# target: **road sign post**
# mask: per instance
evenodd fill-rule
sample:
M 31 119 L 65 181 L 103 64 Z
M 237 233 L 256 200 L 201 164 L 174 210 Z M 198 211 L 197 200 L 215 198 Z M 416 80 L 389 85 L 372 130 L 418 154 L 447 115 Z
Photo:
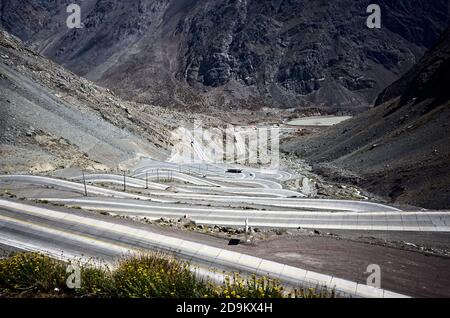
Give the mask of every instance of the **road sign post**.
M 249 239 L 249 220 L 247 217 L 245 220 L 245 238 L 246 242 L 247 242 L 251 241 Z

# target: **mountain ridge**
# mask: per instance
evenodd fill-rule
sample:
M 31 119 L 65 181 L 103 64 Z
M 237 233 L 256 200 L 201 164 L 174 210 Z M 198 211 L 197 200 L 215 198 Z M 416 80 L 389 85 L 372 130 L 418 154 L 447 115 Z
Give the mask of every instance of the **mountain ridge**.
M 316 170 L 332 179 L 357 184 L 372 192 L 390 199 L 392 202 L 410 204 L 433 209 L 450 209 L 450 175 L 449 171 L 450 153 L 450 94 L 446 87 L 450 81 L 450 29 L 447 29 L 437 46 L 425 54 L 419 63 L 415 66 L 401 79 L 385 90 L 378 99 L 381 104 L 370 110 L 308 139 L 283 145 L 285 151 L 294 151 L 313 164 Z
M 386 85 L 396 80 L 420 58 L 425 50 L 435 43 L 440 33 L 448 25 L 447 2 L 442 0 L 423 1 L 385 0 L 381 1 L 383 27 L 379 30 L 370 30 L 365 26 L 367 1 L 353 1 L 347 0 L 306 2 L 302 0 L 231 1 L 163 0 L 128 1 L 127 5 L 111 0 L 88 0 L 81 3 L 84 29 L 68 30 L 64 25 L 67 15 L 65 8 L 69 1 L 48 2 L 39 0 L 12 1 L 2 0 L 1 26 L 24 40 L 46 56 L 78 74 L 114 90 L 123 98 L 150 104 L 202 111 L 216 108 L 227 109 L 259 109 L 263 107 L 298 108 L 316 107 L 325 111 L 357 113 L 369 108 L 377 96 Z

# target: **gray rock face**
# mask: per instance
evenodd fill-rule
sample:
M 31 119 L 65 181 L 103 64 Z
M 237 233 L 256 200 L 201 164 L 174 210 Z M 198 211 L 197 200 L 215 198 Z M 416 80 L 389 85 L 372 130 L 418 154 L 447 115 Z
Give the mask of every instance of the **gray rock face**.
M 389 197 L 393 202 L 410 204 L 433 209 L 450 209 L 450 170 L 449 166 L 450 154 L 450 92 L 447 87 L 450 80 L 450 28 L 441 38 L 437 46 L 427 52 L 420 62 L 399 80 L 387 88 L 378 99 L 379 105 L 368 111 L 340 124 L 323 131 L 320 135 L 292 142 L 283 146 L 285 151 L 295 151 L 312 163 L 317 171 L 339 181 L 355 183 L 379 195 Z
M 38 173 L 65 169 L 80 168 L 92 171 L 116 169 L 119 164 L 143 155 L 163 160 L 170 154 L 171 144 L 170 136 L 172 131 L 183 123 L 190 121 L 186 113 L 156 106 L 139 104 L 122 100 L 110 91 L 74 74 L 55 63 L 48 60 L 26 47 L 18 38 L 0 30 L 0 174 L 11 173 Z M 207 124 L 217 126 L 216 118 L 198 115 L 195 116 Z
M 198 0 L 133 0 L 124 2 L 111 0 L 87 0 L 82 2 L 83 28 L 70 30 L 65 26 L 67 1 L 26 0 L 22 1 L 1 0 L 1 27 L 29 42 L 43 54 L 81 75 L 113 89 L 122 96 L 136 101 L 166 106 L 190 107 L 201 110 L 210 106 L 256 108 L 264 106 L 277 107 L 305 107 L 312 106 L 328 110 L 357 112 L 370 106 L 380 92 L 407 71 L 437 39 L 448 24 L 448 4 L 446 0 L 378 0 L 382 10 L 382 29 L 370 29 L 366 28 L 366 8 L 371 1 L 338 0 L 334 1 L 274 0 L 238 0 L 234 1 Z

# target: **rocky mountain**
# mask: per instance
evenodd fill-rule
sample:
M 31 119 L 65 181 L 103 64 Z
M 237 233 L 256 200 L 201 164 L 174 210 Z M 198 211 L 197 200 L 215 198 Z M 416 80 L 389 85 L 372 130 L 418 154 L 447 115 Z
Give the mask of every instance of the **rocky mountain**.
M 318 136 L 292 143 L 284 146 L 285 151 L 295 151 L 311 162 L 315 163 L 316 170 L 335 179 L 358 184 L 375 193 L 389 197 L 393 202 L 406 203 L 428 208 L 441 209 L 450 209 L 450 91 L 447 86 L 450 81 L 450 29 L 440 39 L 438 45 L 426 54 L 417 65 L 410 70 L 406 75 L 383 91 L 377 100 L 378 105 L 369 111 L 341 124 L 326 130 Z
M 431 47 L 448 24 L 448 0 L 377 0 L 382 10 L 382 29 L 368 29 L 366 24 L 368 0 L 313 0 L 132 0 L 128 1 L 104 0 L 80 0 L 83 25 L 82 29 L 68 29 L 66 25 L 66 7 L 73 0 L 0 0 L 1 27 L 24 40 L 39 52 L 76 73 L 113 90 L 122 97 L 143 103 L 201 110 L 219 107 L 226 109 L 272 107 L 290 108 L 313 107 L 332 112 L 358 112 L 369 107 L 381 91 L 415 64 L 427 48 Z
M 143 156 L 164 159 L 169 155 L 171 132 L 179 126 L 194 121 L 183 114 L 164 108 L 124 101 L 110 91 L 74 74 L 55 63 L 48 60 L 26 47 L 20 40 L 4 31 L 0 31 L 0 173 L 38 173 L 73 168 L 81 168 L 94 171 L 122 168 L 126 168 L 126 163 Z

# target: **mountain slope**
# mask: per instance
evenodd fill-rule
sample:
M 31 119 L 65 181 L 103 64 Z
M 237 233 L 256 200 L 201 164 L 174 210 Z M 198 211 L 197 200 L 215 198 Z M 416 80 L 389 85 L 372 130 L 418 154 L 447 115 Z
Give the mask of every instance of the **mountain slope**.
M 31 44 L 41 53 L 78 74 L 114 90 L 123 97 L 144 103 L 202 110 L 218 106 L 223 108 L 296 107 L 318 107 L 330 111 L 345 111 L 358 112 L 369 107 L 383 87 L 397 79 L 414 64 L 427 48 L 434 44 L 439 34 L 448 24 L 448 4 L 446 0 L 379 0 L 383 15 L 383 27 L 379 30 L 370 30 L 365 25 L 367 5 L 372 1 L 338 0 L 334 1 L 274 0 L 246 0 L 234 1 L 196 0 L 133 0 L 125 2 L 110 0 L 86 0 L 81 3 L 84 29 L 69 30 L 65 25 L 67 0 L 61 1 L 28 0 L 20 1 L 0 0 L 2 27 Z
M 120 165 L 141 156 L 163 159 L 168 155 L 170 131 L 187 119 L 176 112 L 152 106 L 125 102 L 113 95 L 110 91 L 79 77 L 28 49 L 16 38 L 0 30 L 0 173 L 9 172 L 38 172 L 75 167 L 94 170 L 103 169 L 115 169 Z
M 378 99 L 379 105 L 369 111 L 326 131 L 318 137 L 284 146 L 286 150 L 294 150 L 303 155 L 310 161 L 316 164 L 316 169 L 336 178 L 354 182 L 380 195 L 388 196 L 395 202 L 408 203 L 429 208 L 450 208 L 450 93 L 447 86 L 450 81 L 450 31 L 447 30 L 436 47 L 427 53 L 422 60 L 401 79 L 385 90 Z

